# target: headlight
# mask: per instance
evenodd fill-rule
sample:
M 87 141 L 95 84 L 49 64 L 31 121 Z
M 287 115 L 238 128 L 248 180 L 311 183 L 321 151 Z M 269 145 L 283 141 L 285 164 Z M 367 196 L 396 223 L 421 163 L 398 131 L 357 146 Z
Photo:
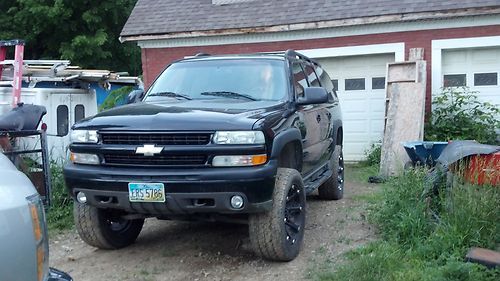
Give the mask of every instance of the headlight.
M 70 155 L 70 161 L 76 164 L 99 165 L 100 163 L 100 161 L 98 156 L 94 154 L 75 153 L 71 152 Z
M 71 132 L 71 136 L 70 138 L 72 143 L 97 143 L 98 141 L 98 136 L 97 131 L 93 130 L 72 130 Z
M 262 131 L 219 131 L 214 134 L 213 141 L 216 144 L 265 144 L 265 140 L 264 135 Z
M 212 161 L 212 166 L 217 167 L 233 167 L 252 166 L 256 166 L 261 165 L 266 163 L 267 159 L 267 154 L 261 154 L 259 155 L 233 155 L 219 156 L 215 156 Z

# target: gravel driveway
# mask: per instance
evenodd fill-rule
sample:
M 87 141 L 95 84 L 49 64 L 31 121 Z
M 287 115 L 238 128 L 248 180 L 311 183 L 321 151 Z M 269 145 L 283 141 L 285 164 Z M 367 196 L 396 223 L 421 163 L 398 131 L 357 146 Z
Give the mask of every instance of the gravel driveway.
M 74 230 L 52 237 L 50 245 L 50 266 L 66 271 L 77 281 L 92 280 L 250 280 L 283 280 L 290 281 L 307 279 L 307 274 L 315 270 L 317 264 L 327 258 L 336 259 L 344 252 L 375 239 L 374 230 L 365 220 L 365 212 L 366 203 L 356 196 L 373 192 L 378 187 L 349 179 L 349 169 L 347 171 L 346 189 L 344 199 L 337 201 L 321 201 L 314 194 L 308 197 L 307 224 L 304 245 L 300 255 L 293 262 L 283 263 L 265 261 L 255 256 L 250 249 L 247 229 L 246 225 L 239 225 L 218 223 L 161 221 L 154 219 L 148 219 L 136 243 L 127 248 L 113 251 L 98 250 L 83 243 Z

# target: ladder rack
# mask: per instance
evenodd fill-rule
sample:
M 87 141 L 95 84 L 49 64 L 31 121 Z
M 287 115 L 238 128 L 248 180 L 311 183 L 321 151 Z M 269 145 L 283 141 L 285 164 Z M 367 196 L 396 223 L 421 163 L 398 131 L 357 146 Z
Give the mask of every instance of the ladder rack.
M 24 48 L 24 44 L 25 44 L 23 40 L 15 39 L 17 40 L 4 40 L 0 41 L 0 80 L 2 80 L 2 75 L 3 69 L 5 65 L 13 65 L 13 80 L 9 81 L 3 81 L 2 85 L 11 85 L 13 89 L 12 96 L 12 107 L 16 107 L 20 102 L 21 93 L 23 64 Z M 7 47 L 14 47 L 15 51 L 14 60 L 6 61 L 7 51 Z

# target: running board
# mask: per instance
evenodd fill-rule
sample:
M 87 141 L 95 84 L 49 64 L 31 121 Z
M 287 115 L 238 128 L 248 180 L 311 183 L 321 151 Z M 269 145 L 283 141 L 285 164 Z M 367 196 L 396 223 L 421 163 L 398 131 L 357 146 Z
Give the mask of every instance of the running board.
M 332 176 L 332 171 L 327 163 L 318 169 L 309 176 L 308 176 L 304 179 L 304 183 L 306 194 L 309 194 L 313 192 L 318 188 Z

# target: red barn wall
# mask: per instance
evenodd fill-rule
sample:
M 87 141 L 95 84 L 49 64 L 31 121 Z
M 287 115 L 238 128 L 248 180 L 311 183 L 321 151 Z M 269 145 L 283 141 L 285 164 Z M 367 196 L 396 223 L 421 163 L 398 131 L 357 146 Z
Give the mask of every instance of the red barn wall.
M 187 47 L 161 48 L 152 48 L 142 49 L 142 64 L 144 80 L 146 87 L 149 87 L 159 73 L 171 62 L 184 57 L 193 55 L 197 53 L 224 54 L 249 53 L 294 49 L 298 50 L 305 49 L 327 48 L 365 45 L 404 42 L 406 50 L 406 58 L 410 48 L 423 48 L 425 60 L 427 61 L 427 110 L 430 111 L 431 89 L 431 61 L 432 57 L 431 48 L 431 44 L 432 40 L 443 39 L 494 36 L 500 35 L 500 25 L 489 26 L 457 28 L 415 31 L 386 33 L 318 39 L 272 42 L 239 44 Z

